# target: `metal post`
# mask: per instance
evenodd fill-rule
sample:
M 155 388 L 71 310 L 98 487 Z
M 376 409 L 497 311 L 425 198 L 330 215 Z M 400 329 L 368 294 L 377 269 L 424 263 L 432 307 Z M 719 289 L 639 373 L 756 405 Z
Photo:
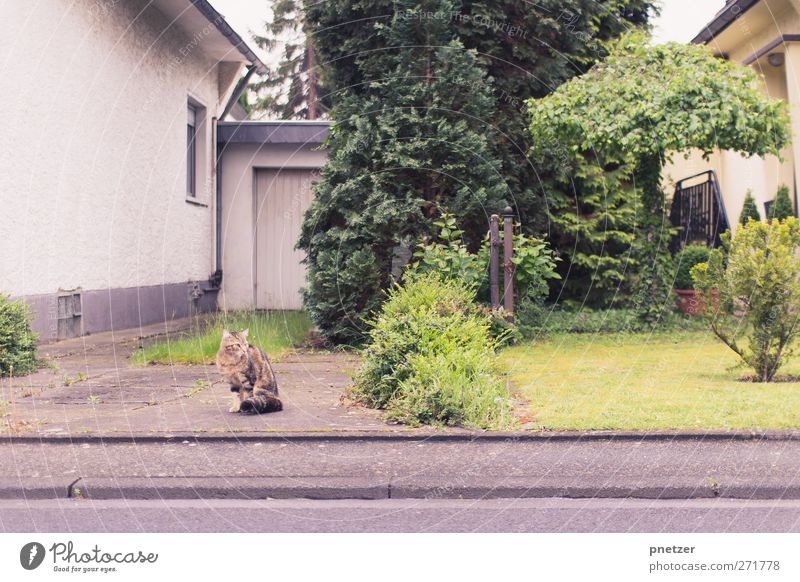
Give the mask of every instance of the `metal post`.
M 513 319 L 514 304 L 513 275 L 513 265 L 512 261 L 513 255 L 513 212 L 511 207 L 506 207 L 504 211 L 504 238 L 503 242 L 504 246 L 504 259 L 503 263 L 504 271 L 504 293 L 503 300 L 506 316 L 509 320 Z
M 493 214 L 490 218 L 490 296 L 492 310 L 500 308 L 499 280 L 499 255 L 500 251 L 499 228 L 499 215 Z

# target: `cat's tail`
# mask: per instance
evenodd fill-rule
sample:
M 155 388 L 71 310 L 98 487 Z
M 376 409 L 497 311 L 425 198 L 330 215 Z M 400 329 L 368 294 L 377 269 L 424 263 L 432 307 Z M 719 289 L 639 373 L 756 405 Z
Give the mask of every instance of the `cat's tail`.
M 276 396 L 265 392 L 256 394 L 242 401 L 240 407 L 241 412 L 248 412 L 260 414 L 279 411 L 282 410 L 282 401 Z

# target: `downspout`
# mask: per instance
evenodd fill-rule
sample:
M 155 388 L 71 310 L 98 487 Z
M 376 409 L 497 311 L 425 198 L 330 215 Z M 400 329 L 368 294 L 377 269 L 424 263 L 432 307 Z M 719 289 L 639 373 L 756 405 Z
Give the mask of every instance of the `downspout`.
M 212 138 L 214 157 L 215 205 L 215 238 L 214 271 L 209 278 L 209 287 L 204 291 L 220 291 L 222 281 L 221 232 L 221 203 L 222 199 L 221 194 L 221 148 L 217 142 L 218 128 L 218 118 L 212 117 Z
M 217 142 L 216 147 L 216 192 L 215 211 L 216 217 L 215 224 L 215 276 L 218 276 L 220 283 L 222 279 L 222 246 L 221 242 L 222 226 L 222 168 L 221 164 L 223 149 Z
M 209 280 L 210 287 L 214 290 L 220 290 L 223 276 L 222 261 L 222 245 L 221 241 L 222 229 L 222 156 L 224 148 L 217 142 L 218 130 L 218 122 L 225 119 L 246 88 L 251 77 L 257 70 L 257 65 L 248 65 L 246 74 L 240 78 L 219 117 L 213 119 L 213 134 L 215 153 L 215 231 L 215 269 Z

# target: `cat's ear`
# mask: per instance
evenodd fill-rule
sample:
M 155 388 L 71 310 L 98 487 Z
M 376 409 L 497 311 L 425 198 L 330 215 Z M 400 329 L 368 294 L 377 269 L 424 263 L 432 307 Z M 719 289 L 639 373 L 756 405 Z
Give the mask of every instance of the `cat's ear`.
M 230 337 L 231 337 L 231 333 L 227 330 L 223 330 L 222 339 L 226 339 Z
M 248 335 L 249 331 L 249 329 L 244 329 L 241 333 L 242 337 L 246 339 Z

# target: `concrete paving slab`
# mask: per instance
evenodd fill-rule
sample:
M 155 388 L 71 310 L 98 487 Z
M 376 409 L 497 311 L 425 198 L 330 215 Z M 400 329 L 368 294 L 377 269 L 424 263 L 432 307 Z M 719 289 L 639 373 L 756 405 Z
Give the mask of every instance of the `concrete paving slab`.
M 169 333 L 175 333 L 189 326 L 186 319 L 169 324 L 168 328 L 161 324 L 123 332 L 109 332 L 48 345 L 43 347 L 51 366 L 26 377 L 0 381 L 0 435 L 10 436 L 139 435 L 158 434 L 233 434 L 241 432 L 286 431 L 355 431 L 391 429 L 379 412 L 349 405 L 341 399 L 360 361 L 353 354 L 296 350 L 273 358 L 284 408 L 281 412 L 264 415 L 233 414 L 228 412 L 232 396 L 213 365 L 163 365 L 140 367 L 130 366 L 130 355 L 142 344 Z

